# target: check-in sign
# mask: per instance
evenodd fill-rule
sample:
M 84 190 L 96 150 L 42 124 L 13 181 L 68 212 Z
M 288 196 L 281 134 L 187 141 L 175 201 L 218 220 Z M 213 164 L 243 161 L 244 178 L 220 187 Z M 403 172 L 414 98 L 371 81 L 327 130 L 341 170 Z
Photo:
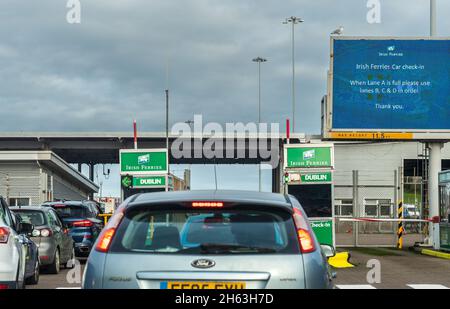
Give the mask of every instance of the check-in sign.
M 120 173 L 123 175 L 137 175 L 156 174 L 167 173 L 168 169 L 168 154 L 167 149 L 141 149 L 137 150 L 133 149 L 121 149 L 120 152 Z
M 164 187 L 166 184 L 166 176 L 134 176 L 133 178 L 133 182 L 132 187 L 135 188 L 145 188 Z
M 333 246 L 334 245 L 333 238 L 333 223 L 332 219 L 324 220 L 318 220 L 310 219 L 310 223 L 313 230 L 320 244 L 324 244 Z
M 330 145 L 319 145 L 301 144 L 296 145 L 285 145 L 285 168 L 320 168 L 333 167 L 334 163 L 333 152 L 333 147 Z

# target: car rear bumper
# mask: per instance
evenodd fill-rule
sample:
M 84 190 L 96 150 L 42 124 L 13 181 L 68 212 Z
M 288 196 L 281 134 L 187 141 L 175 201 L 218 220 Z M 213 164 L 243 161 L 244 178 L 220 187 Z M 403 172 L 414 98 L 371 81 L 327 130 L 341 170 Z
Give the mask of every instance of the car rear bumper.
M 3 289 L 17 289 L 17 285 L 16 281 L 0 281 L 0 287 Z M 6 287 L 6 288 L 4 287 L 5 285 Z
M 88 257 L 92 249 L 92 243 L 87 243 L 83 242 L 81 243 L 76 243 L 74 244 L 75 252 L 76 257 Z
M 0 279 L 0 283 L 11 282 L 15 282 L 17 277 L 17 273 L 19 268 L 18 262 L 18 258 L 13 255 L 7 254 L 1 254 L 3 252 L 0 252 Z
M 41 237 L 39 238 L 32 238 L 33 241 L 37 244 L 38 248 L 39 256 L 39 260 L 41 265 L 48 265 L 52 263 L 54 259 L 57 246 L 55 242 L 52 238 L 45 238 Z

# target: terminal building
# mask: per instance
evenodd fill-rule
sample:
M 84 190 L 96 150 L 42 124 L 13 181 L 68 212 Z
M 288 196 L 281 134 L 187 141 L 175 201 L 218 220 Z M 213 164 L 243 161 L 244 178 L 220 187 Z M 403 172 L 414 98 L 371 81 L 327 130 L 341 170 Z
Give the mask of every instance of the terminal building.
M 335 161 L 334 180 L 334 214 L 335 218 L 346 217 L 396 218 L 398 203 L 402 201 L 405 215 L 411 218 L 428 218 L 427 194 L 427 166 L 428 155 L 424 144 L 416 142 L 334 142 Z M 344 246 L 365 245 L 394 245 L 396 241 L 396 223 L 385 222 L 381 223 L 359 223 L 358 233 L 355 233 L 353 224 L 349 222 L 340 222 L 336 219 L 336 244 Z M 423 240 L 424 224 L 406 224 L 404 240 L 408 245 Z M 450 170 L 450 144 L 445 144 L 442 150 L 442 170 Z
M 10 206 L 16 206 L 39 205 L 46 201 L 50 201 L 58 199 L 75 200 L 84 200 L 93 197 L 94 193 L 98 192 L 99 187 L 71 166 L 60 157 L 51 151 L 0 151 L 0 194 L 8 202 Z

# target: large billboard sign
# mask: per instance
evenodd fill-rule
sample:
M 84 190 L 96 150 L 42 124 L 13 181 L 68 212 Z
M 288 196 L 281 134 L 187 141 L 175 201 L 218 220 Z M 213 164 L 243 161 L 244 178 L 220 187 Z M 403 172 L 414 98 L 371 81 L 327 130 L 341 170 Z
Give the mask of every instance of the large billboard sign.
M 450 139 L 450 42 L 448 38 L 412 38 L 335 37 L 331 38 L 331 64 L 329 76 L 324 137 L 332 139 L 395 139 L 399 140 L 418 139 Z

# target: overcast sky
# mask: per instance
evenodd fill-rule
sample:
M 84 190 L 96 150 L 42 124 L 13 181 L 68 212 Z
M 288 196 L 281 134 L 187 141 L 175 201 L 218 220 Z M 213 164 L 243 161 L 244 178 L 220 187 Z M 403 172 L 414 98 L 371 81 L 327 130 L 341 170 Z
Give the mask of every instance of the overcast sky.
M 262 116 L 264 120 L 284 123 L 291 110 L 291 82 L 290 27 L 281 23 L 286 16 L 297 15 L 306 21 L 296 27 L 297 99 L 297 130 L 317 134 L 320 130 L 320 99 L 326 91 L 326 73 L 329 57 L 329 33 L 339 25 L 345 26 L 345 35 L 425 36 L 429 34 L 429 0 L 381 0 L 381 24 L 369 24 L 366 20 L 366 0 L 297 0 L 293 1 L 255 0 L 82 0 L 81 24 L 67 24 L 66 19 L 66 0 L 0 0 L 0 104 L 3 116 L 0 125 L 1 131 L 129 131 L 133 117 L 138 119 L 142 131 L 164 131 L 164 90 L 166 86 L 166 62 L 170 59 L 171 122 L 188 120 L 196 113 L 201 113 L 206 121 L 255 121 L 257 116 L 257 66 L 250 60 L 258 55 L 269 59 L 262 67 Z M 449 35 L 450 23 L 450 1 L 438 0 L 438 35 Z
M 66 20 L 66 0 L 0 0 L 0 82 L 1 131 L 130 131 L 132 119 L 137 118 L 141 131 L 164 131 L 164 90 L 166 86 L 166 67 L 169 58 L 171 100 L 170 115 L 171 123 L 192 119 L 194 114 L 202 114 L 205 122 L 257 121 L 257 65 L 250 60 L 258 55 L 269 59 L 262 66 L 262 121 L 283 123 L 291 112 L 291 80 L 290 27 L 282 24 L 285 17 L 297 15 L 306 21 L 296 27 L 297 117 L 297 131 L 320 133 L 320 101 L 326 90 L 326 73 L 329 61 L 329 33 L 340 25 L 345 26 L 344 35 L 393 36 L 425 36 L 429 34 L 429 0 L 381 0 L 381 24 L 369 24 L 366 19 L 367 0 L 188 0 L 81 0 L 81 24 L 69 24 Z M 450 31 L 450 1 L 438 0 L 438 36 L 448 36 Z M 105 186 L 117 189 L 117 179 L 108 181 Z M 255 175 L 251 174 L 243 183 L 253 182 Z

